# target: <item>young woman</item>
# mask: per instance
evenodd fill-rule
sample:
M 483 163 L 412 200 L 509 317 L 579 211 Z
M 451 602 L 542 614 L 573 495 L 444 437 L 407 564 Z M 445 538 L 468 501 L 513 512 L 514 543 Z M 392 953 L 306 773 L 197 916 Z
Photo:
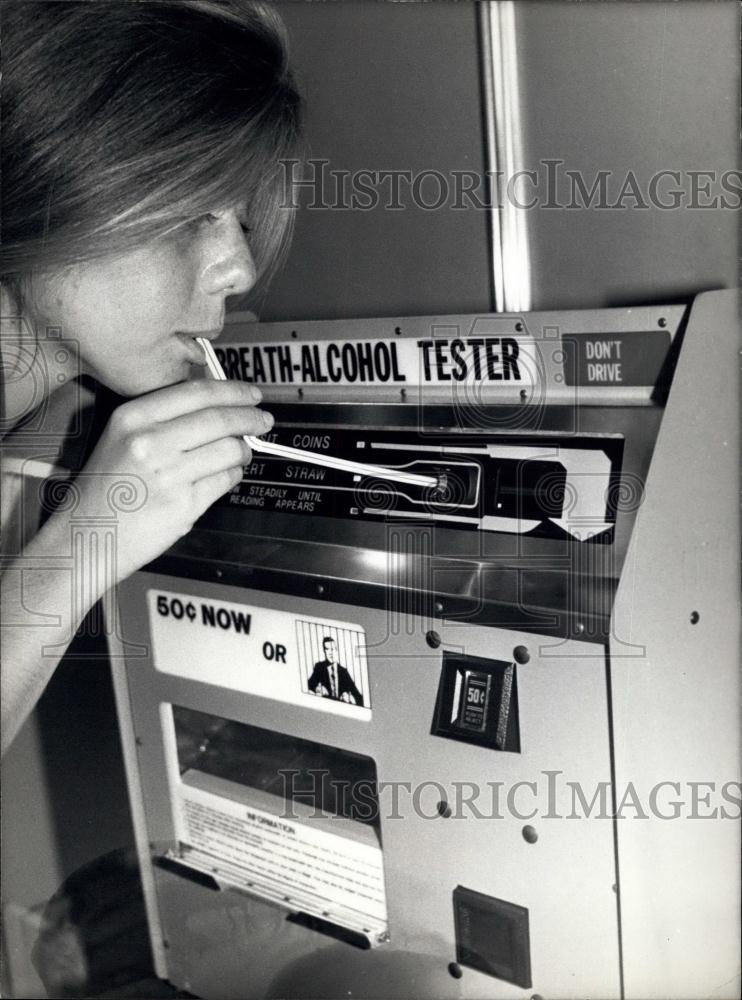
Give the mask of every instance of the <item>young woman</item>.
M 116 522 L 116 552 L 107 554 L 92 536 L 83 568 L 70 555 L 71 512 L 62 505 L 3 569 L 2 739 L 6 748 L 40 696 L 59 660 L 59 651 L 106 589 L 163 552 L 187 531 L 208 506 L 237 482 L 250 453 L 241 436 L 267 432 L 273 419 L 258 407 L 260 392 L 244 384 L 189 380 L 193 367 L 205 364 L 196 336 L 216 337 L 222 327 L 226 298 L 245 293 L 274 266 L 291 228 L 280 160 L 295 154 L 300 128 L 300 101 L 287 65 L 283 28 L 273 11 L 249 0 L 46 1 L 6 0 L 1 7 L 4 48 L 2 131 L 3 422 L 5 432 L 60 385 L 82 372 L 123 396 L 75 484 L 75 536 L 113 514 Z M 111 508 L 112 482 L 128 485 L 134 501 Z M 70 601 L 70 571 L 74 590 L 81 599 Z

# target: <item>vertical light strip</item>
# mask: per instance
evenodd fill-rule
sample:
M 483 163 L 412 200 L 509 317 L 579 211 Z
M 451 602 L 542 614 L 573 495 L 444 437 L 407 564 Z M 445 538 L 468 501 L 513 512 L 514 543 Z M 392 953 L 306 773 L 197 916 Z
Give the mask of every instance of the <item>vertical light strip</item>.
M 511 168 L 506 176 L 513 177 L 525 167 L 523 144 L 522 107 L 519 83 L 516 22 L 514 0 L 498 3 L 501 13 L 501 34 L 503 39 L 504 77 L 506 92 L 506 107 L 509 112 L 507 116 L 509 131 L 509 148 L 512 152 Z M 532 308 L 530 258 L 528 234 L 528 210 L 518 207 L 516 203 L 508 201 L 514 224 L 515 242 L 513 257 L 517 271 L 513 281 L 513 293 L 517 300 L 508 308 L 520 311 L 528 311 Z
M 493 278 L 496 311 L 528 311 L 531 307 L 530 268 L 527 221 L 524 209 L 519 209 L 513 199 L 513 185 L 509 183 L 523 167 L 523 154 L 516 38 L 515 7 L 513 0 L 484 0 L 480 6 L 480 20 L 484 69 L 485 117 L 488 158 L 488 169 L 493 177 L 492 189 L 494 195 L 492 207 Z
M 485 118 L 486 168 L 490 173 L 489 195 L 490 193 L 489 224 L 492 264 L 492 276 L 494 295 L 494 308 L 496 312 L 504 312 L 504 287 L 501 228 L 501 215 L 499 207 L 499 186 L 497 178 L 498 158 L 496 135 L 495 88 L 493 76 L 493 59 L 491 21 L 490 17 L 493 4 L 485 0 L 478 4 L 480 32 L 482 51 L 483 89 Z

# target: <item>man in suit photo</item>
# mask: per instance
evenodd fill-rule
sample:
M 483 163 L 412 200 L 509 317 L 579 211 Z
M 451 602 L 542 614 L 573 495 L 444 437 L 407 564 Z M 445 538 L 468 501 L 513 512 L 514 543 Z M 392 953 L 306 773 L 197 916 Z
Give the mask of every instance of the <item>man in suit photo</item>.
M 349 703 L 353 702 L 359 706 L 363 706 L 363 697 L 354 682 L 348 670 L 338 662 L 337 642 L 332 636 L 325 636 L 322 641 L 323 651 L 326 658 L 316 663 L 308 682 L 308 687 L 311 692 L 321 696 Z

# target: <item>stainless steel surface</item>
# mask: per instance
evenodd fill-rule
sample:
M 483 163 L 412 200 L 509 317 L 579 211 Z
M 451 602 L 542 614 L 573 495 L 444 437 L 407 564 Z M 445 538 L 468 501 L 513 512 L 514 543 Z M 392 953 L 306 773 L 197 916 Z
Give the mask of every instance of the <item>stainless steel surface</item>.
M 398 810 L 383 811 L 381 827 L 391 940 L 372 952 L 359 951 L 287 922 L 279 910 L 235 892 L 215 893 L 164 871 L 155 873 L 171 980 L 203 997 L 218 999 L 270 996 L 356 996 L 522 997 L 522 990 L 467 968 L 460 982 L 450 976 L 447 966 L 454 959 L 452 891 L 459 884 L 526 906 L 530 911 L 533 991 L 556 997 L 618 994 L 619 966 L 612 823 L 605 819 L 562 820 L 573 806 L 568 780 L 587 790 L 610 777 L 604 654 L 590 645 L 568 642 L 555 647 L 516 630 L 491 630 L 453 621 L 438 624 L 443 647 L 433 652 L 425 641 L 425 620 L 412 615 L 396 633 L 393 615 L 350 606 L 295 598 L 290 607 L 297 615 L 329 617 L 356 622 L 366 630 L 373 719 L 367 723 L 230 691 L 207 682 L 216 663 L 202 662 L 204 683 L 184 680 L 152 670 L 150 661 L 129 661 L 128 674 L 149 838 L 159 852 L 172 843 L 173 830 L 159 705 L 174 703 L 368 755 L 375 761 L 380 782 L 405 782 L 422 789 L 417 813 L 401 789 Z M 531 649 L 531 662 L 517 667 L 522 753 L 495 753 L 429 735 L 443 649 L 508 661 L 518 643 Z M 162 589 L 283 610 L 288 606 L 281 595 L 140 573 L 122 588 L 121 606 L 124 625 L 149 644 L 149 628 L 141 613 L 145 589 Z M 490 808 L 490 782 L 501 782 L 504 794 L 519 781 L 537 782 L 537 798 L 522 788 L 514 793 L 516 811 L 526 818 Z M 440 791 L 437 781 L 452 801 L 481 789 L 480 819 L 464 805 L 447 821 L 435 813 Z M 539 830 L 538 843 L 527 843 L 521 834 L 526 821 Z M 563 771 L 550 798 L 546 771 Z M 582 722 L 574 725 L 578 705 Z
M 138 762 L 136 741 L 124 657 L 124 645 L 116 631 L 109 633 L 109 652 L 121 743 L 125 767 L 135 846 L 139 863 L 145 909 L 155 973 L 161 979 L 168 979 L 168 966 L 160 918 L 148 836 L 148 826 L 142 798 L 142 783 Z M 116 614 L 120 614 L 117 607 Z
M 469 379 L 461 383 L 421 384 L 412 381 L 404 387 L 407 409 L 438 404 L 455 405 L 460 414 L 453 426 L 480 426 L 475 408 L 482 403 L 514 404 L 522 413 L 523 419 L 501 419 L 498 424 L 516 432 L 530 418 L 537 421 L 542 407 L 547 404 L 576 408 L 594 403 L 602 405 L 643 405 L 651 400 L 651 388 L 636 385 L 572 386 L 565 381 L 564 345 L 573 334 L 594 333 L 647 332 L 665 329 L 674 340 L 688 309 L 684 305 L 661 304 L 621 308 L 499 313 L 455 313 L 408 316 L 401 314 L 363 319 L 254 322 L 238 312 L 228 316 L 224 331 L 215 345 L 216 349 L 274 343 L 297 344 L 331 341 L 346 343 L 381 340 L 405 343 L 454 335 L 458 337 L 514 336 L 533 342 L 537 355 L 532 365 L 533 389 L 527 386 L 527 398 L 523 400 L 520 384 Z M 383 384 L 286 384 L 270 379 L 259 382 L 265 401 L 337 402 L 348 401 L 359 407 L 401 401 L 400 385 Z M 426 423 L 426 413 L 421 413 L 419 418 Z
M 697 299 L 685 330 L 675 315 L 677 366 L 670 390 L 632 406 L 606 391 L 606 405 L 546 405 L 527 432 L 479 436 L 501 442 L 612 441 L 623 445 L 621 474 L 629 485 L 644 484 L 618 515 L 613 546 L 489 532 L 436 531 L 434 546 L 423 525 L 401 525 L 402 544 L 390 543 L 389 525 L 326 518 L 217 508 L 164 558 L 120 587 L 123 633 L 145 648 L 125 664 L 131 716 L 122 715 L 135 779 L 142 859 L 177 849 L 168 773 L 173 752 L 163 720 L 172 704 L 369 756 L 382 782 L 404 782 L 430 793 L 429 809 L 409 808 L 381 820 L 390 939 L 368 953 L 291 922 L 276 907 L 237 890 L 209 890 L 168 871 L 152 871 L 169 979 L 207 999 L 290 996 L 522 997 L 519 988 L 466 967 L 460 981 L 447 968 L 455 958 L 452 893 L 457 885 L 528 908 L 534 993 L 547 996 L 666 997 L 733 996 L 738 929 L 738 826 L 733 798 L 720 802 L 721 788 L 739 779 L 736 639 L 738 529 L 732 472 L 718 473 L 719 456 L 738 444 L 733 398 L 735 296 L 717 292 Z M 371 696 L 370 718 L 334 715 L 225 681 L 219 635 L 183 647 L 190 674 L 154 669 L 147 595 L 158 589 L 316 620 L 339 619 L 365 631 Z M 443 654 L 447 651 L 515 664 L 521 752 L 500 752 L 430 734 Z M 310 402 L 275 407 L 289 426 L 355 425 L 359 428 L 444 427 L 456 434 L 450 408 Z M 493 786 L 546 793 L 533 814 L 511 808 L 498 816 L 442 817 L 438 804 L 444 797 Z M 661 782 L 679 782 L 678 797 L 704 811 L 707 781 L 729 818 L 661 819 L 652 813 Z M 595 313 L 551 317 L 557 325 L 592 330 Z M 641 329 L 659 312 L 650 309 L 630 318 Z
M 613 593 L 627 546 L 643 480 L 661 416 L 661 395 L 653 386 L 565 386 L 565 350 L 571 334 L 632 332 L 641 337 L 661 329 L 674 341 L 686 311 L 679 306 L 480 316 L 445 316 L 295 323 L 254 324 L 233 317 L 221 341 L 222 351 L 253 345 L 349 342 L 389 338 L 413 346 L 438 330 L 478 330 L 532 338 L 542 362 L 537 388 L 525 402 L 502 382 L 481 390 L 470 404 L 450 405 L 451 389 L 441 386 L 409 391 L 406 403 L 387 387 L 303 386 L 299 403 L 297 389 L 269 383 L 261 386 L 280 426 L 375 428 L 381 440 L 390 429 L 405 428 L 419 435 L 421 449 L 433 433 L 451 433 L 447 448 L 463 447 L 466 433 L 475 440 L 518 448 L 534 444 L 545 449 L 577 442 L 623 441 L 620 494 L 623 498 L 612 545 L 587 548 L 565 540 L 516 537 L 499 532 L 455 533 L 444 524 L 414 526 L 320 518 L 312 520 L 311 542 L 306 539 L 307 520 L 299 516 L 223 507 L 213 510 L 192 535 L 176 546 L 158 566 L 170 572 L 194 559 L 189 571 L 211 580 L 216 567 L 232 581 L 305 596 L 323 590 L 329 598 L 383 608 L 396 588 L 402 597 L 424 590 L 431 605 L 438 601 L 446 613 L 466 614 L 495 624 L 507 622 L 539 632 L 605 641 Z M 407 555 L 400 556 L 392 570 L 386 555 L 391 534 L 406 538 Z M 430 550 L 430 562 L 415 555 Z
M 628 819 L 617 826 L 625 990 L 628 998 L 735 996 L 739 994 L 740 872 L 739 552 L 738 461 L 739 447 L 737 351 L 739 332 L 737 295 L 728 291 L 699 296 L 692 311 L 617 596 L 610 644 L 616 771 L 618 786 L 633 782 L 644 804 L 659 785 L 663 812 L 672 817 L 671 800 L 682 803 L 681 818 Z M 722 790 L 730 781 L 729 792 L 737 801 L 725 801 Z M 691 782 L 702 783 L 695 793 Z

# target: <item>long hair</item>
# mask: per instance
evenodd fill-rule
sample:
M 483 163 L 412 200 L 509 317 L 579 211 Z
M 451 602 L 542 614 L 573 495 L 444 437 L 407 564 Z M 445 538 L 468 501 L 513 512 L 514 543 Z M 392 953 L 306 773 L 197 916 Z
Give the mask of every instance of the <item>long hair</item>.
M 219 207 L 238 202 L 247 204 L 251 251 L 260 277 L 270 270 L 287 241 L 293 218 L 280 160 L 296 154 L 301 128 L 301 102 L 289 69 L 284 27 L 271 8 L 248 0 L 58 0 L 3 0 L 2 175 L 3 205 L 0 256 L 0 273 L 17 286 L 27 275 L 133 249 Z

